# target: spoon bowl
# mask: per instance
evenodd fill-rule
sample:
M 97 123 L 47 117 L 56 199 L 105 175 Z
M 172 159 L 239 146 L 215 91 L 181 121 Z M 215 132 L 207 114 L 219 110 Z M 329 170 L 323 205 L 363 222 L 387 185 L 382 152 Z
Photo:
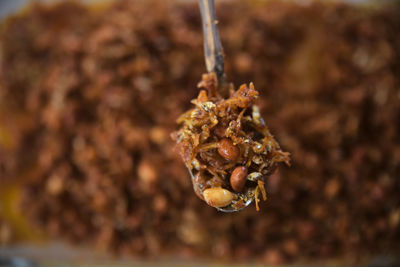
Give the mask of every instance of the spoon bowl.
M 218 210 L 222 212 L 229 213 L 236 212 L 241 210 L 245 208 L 250 205 L 253 201 L 253 198 L 249 198 L 251 199 L 247 199 L 246 202 L 242 203 L 244 204 L 240 206 L 240 208 L 230 205 L 223 207 L 214 207 Z M 194 176 L 192 170 L 191 171 L 188 167 L 188 170 L 190 174 L 192 182 L 193 184 L 194 182 Z

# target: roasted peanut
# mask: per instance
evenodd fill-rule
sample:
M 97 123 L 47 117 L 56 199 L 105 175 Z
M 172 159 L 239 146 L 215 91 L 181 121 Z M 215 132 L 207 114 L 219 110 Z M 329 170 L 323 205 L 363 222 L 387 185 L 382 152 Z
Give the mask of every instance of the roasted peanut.
M 233 171 L 230 177 L 230 182 L 232 189 L 236 192 L 241 192 L 246 182 L 246 178 L 248 170 L 247 169 L 245 166 L 237 166 Z
M 226 159 L 233 161 L 237 159 L 239 157 L 240 151 L 238 147 L 234 145 L 232 141 L 230 139 L 224 138 L 220 140 L 218 146 L 218 153 L 223 157 Z
M 227 190 L 222 188 L 223 187 L 214 187 L 216 188 L 211 188 L 204 190 L 203 195 L 205 200 L 207 204 L 213 207 L 224 207 L 230 204 L 234 198 L 234 194 Z

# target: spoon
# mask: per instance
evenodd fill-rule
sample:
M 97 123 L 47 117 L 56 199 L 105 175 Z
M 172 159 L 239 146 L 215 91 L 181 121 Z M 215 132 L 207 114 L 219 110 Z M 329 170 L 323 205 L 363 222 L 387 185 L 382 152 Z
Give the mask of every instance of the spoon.
M 204 53 L 206 66 L 208 73 L 215 72 L 219 82 L 223 81 L 224 76 L 225 78 L 224 67 L 224 59 L 223 50 L 219 34 L 217 27 L 218 22 L 216 18 L 215 7 L 214 0 L 198 0 L 199 3 L 202 21 L 204 41 Z
M 249 198 L 251 199 L 247 199 L 247 201 L 242 203 L 244 204 L 239 208 L 234 207 L 231 205 L 229 205 L 225 207 L 216 207 L 216 209 L 222 212 L 229 213 L 236 212 L 241 210 L 245 208 L 251 204 L 253 200 L 253 198 Z M 192 182 L 194 182 L 194 176 L 192 171 L 188 168 L 189 172 L 191 176 Z
M 225 84 L 224 61 L 223 50 L 220 38 L 217 27 L 218 21 L 216 20 L 215 7 L 214 0 L 199 0 L 203 29 L 204 43 L 204 51 L 206 67 L 209 73 L 213 72 L 216 74 L 218 81 L 220 85 Z M 235 207 L 231 205 L 224 207 L 216 207 L 220 211 L 230 213 L 239 211 L 243 209 L 252 203 L 253 198 L 249 198 L 239 207 Z M 188 169 L 190 174 L 193 182 L 194 182 L 194 176 L 192 170 Z

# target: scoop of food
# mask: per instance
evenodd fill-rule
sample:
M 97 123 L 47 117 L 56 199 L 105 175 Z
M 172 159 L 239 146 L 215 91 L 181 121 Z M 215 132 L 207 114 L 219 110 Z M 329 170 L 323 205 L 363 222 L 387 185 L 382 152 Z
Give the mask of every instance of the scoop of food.
M 233 85 L 229 85 L 229 97 L 225 99 L 219 94 L 218 81 L 214 73 L 203 74 L 202 81 L 197 85 L 201 89 L 197 98 L 191 101 L 195 107 L 181 115 L 177 121 L 180 126 L 179 130 L 173 134 L 173 138 L 176 142 L 178 150 L 184 162 L 193 175 L 192 180 L 195 193 L 209 205 L 218 208 L 228 207 L 234 210 L 239 210 L 246 206 L 245 204 L 255 200 L 257 210 L 259 210 L 259 195 L 266 201 L 266 192 L 264 186 L 266 178 L 274 172 L 279 162 L 289 163 L 289 153 L 281 151 L 280 147 L 269 131 L 260 115 L 258 107 L 254 103 L 259 95 L 251 82 L 249 86 L 245 84 L 234 90 Z

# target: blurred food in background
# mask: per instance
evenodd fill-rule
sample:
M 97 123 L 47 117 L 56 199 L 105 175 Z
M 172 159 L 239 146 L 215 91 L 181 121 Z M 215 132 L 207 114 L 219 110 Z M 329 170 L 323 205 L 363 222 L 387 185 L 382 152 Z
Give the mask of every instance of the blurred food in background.
M 261 204 L 260 213 L 251 208 L 235 214 L 220 213 L 195 196 L 187 170 L 174 152 L 170 133 L 175 130 L 175 118 L 190 106 L 190 101 L 197 95 L 196 84 L 204 68 L 200 15 L 196 4 L 177 1 L 117 1 L 106 8 L 96 11 L 76 3 L 66 2 L 50 6 L 35 4 L 27 11 L 5 21 L 1 33 L 0 111 L 0 244 L 10 243 L 16 235 L 21 243 L 36 228 L 47 237 L 95 247 L 99 250 L 144 258 L 157 258 L 164 255 L 193 259 L 206 258 L 273 263 L 343 259 L 353 262 L 383 254 L 399 255 L 400 249 L 400 40 L 400 5 L 394 4 L 370 7 L 333 3 L 317 3 L 306 5 L 277 1 L 225 1 L 217 6 L 220 32 L 226 55 L 226 74 L 238 86 L 244 81 L 255 81 L 260 92 L 259 105 L 272 134 L 280 141 L 282 149 L 292 154 L 292 166 L 282 168 L 265 183 L 269 201 Z

